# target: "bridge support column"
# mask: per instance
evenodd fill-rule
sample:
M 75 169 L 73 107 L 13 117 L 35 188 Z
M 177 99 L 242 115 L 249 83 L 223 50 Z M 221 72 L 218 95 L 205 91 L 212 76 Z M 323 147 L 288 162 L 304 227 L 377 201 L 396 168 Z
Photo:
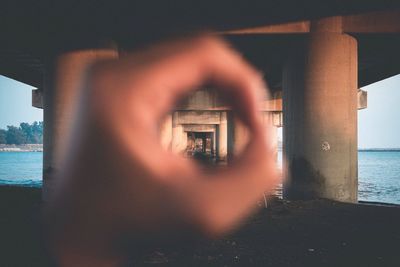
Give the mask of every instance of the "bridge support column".
M 179 123 L 179 112 L 174 111 L 172 117 L 172 136 L 171 147 L 171 151 L 177 154 L 183 153 L 185 151 L 187 144 L 187 134 L 184 132 L 183 125 Z
M 44 96 L 43 100 L 44 116 L 44 145 L 43 168 L 43 196 L 44 200 L 48 199 L 54 180 L 53 178 L 59 167 L 65 150 L 66 141 L 69 137 L 69 133 L 73 122 L 73 115 L 76 110 L 76 106 L 83 80 L 85 76 L 87 68 L 96 61 L 107 58 L 114 58 L 118 56 L 118 52 L 114 49 L 101 49 L 83 50 L 64 53 L 54 57 L 47 61 L 45 77 Z
M 348 202 L 356 202 L 358 182 L 357 177 L 357 46 L 356 39 L 340 32 L 340 21 L 327 19 L 312 24 L 312 33 L 297 49 L 289 59 L 284 69 L 283 78 L 283 103 L 284 151 L 286 156 L 288 171 L 286 184 L 284 188 L 284 197 L 291 199 L 298 199 L 325 198 Z
M 227 113 L 228 112 L 224 111 L 220 113 L 220 121 L 218 135 L 218 159 L 221 160 L 227 160 L 228 152 L 228 130 L 227 117 Z

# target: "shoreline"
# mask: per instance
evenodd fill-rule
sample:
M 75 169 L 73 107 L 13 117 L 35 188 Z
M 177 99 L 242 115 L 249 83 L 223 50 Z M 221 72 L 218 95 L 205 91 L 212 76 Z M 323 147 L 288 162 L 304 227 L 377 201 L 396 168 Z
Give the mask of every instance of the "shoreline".
M 43 144 L 23 144 L 19 145 L 11 144 L 0 144 L 0 152 L 43 152 Z M 400 148 L 358 148 L 357 152 L 400 152 Z M 283 151 L 282 147 L 278 147 L 278 152 L 283 152 Z
M 358 152 L 400 152 L 400 148 L 381 148 L 383 149 L 377 148 L 373 149 L 358 149 Z
M 12 145 L 4 144 L 0 144 L 0 152 L 43 152 L 43 144 L 23 144 L 19 145 L 11 144 Z

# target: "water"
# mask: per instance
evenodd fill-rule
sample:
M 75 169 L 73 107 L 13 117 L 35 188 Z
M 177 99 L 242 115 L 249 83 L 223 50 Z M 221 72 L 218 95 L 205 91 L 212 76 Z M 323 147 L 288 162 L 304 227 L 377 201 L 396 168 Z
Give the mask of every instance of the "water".
M 373 152 L 369 151 L 367 152 L 359 152 L 359 200 L 400 204 L 400 151 L 375 151 Z
M 400 204 L 400 151 L 358 151 L 358 178 L 359 182 L 358 193 L 358 201 L 365 201 Z M 279 150 L 278 157 L 278 164 L 282 165 L 282 152 Z M 282 194 L 281 193 L 278 189 L 278 194 Z
M 43 152 L 0 152 L 0 184 L 9 184 L 25 186 L 36 187 L 40 187 L 42 184 L 42 162 Z
M 366 152 L 359 152 L 359 200 L 368 201 L 400 204 L 400 151 L 391 152 L 385 151 L 377 151 L 373 152 L 370 151 Z M 43 154 L 40 152 L 0 152 L 0 184 L 13 184 L 15 185 L 41 187 L 42 183 L 41 179 L 42 175 L 42 158 Z M 281 153 L 279 153 L 279 162 L 281 162 Z

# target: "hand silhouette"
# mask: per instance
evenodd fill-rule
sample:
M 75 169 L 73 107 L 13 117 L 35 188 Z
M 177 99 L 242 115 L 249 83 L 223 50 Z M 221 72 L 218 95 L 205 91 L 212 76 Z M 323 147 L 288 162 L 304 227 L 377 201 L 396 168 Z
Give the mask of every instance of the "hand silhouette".
M 67 145 L 68 149 L 62 169 L 57 178 L 59 184 L 48 208 L 48 221 L 51 226 L 49 240 L 57 262 L 65 266 L 112 266 L 123 260 L 126 255 L 122 248 L 125 243 L 182 240 L 189 236 L 202 235 L 216 237 L 230 230 L 253 211 L 265 191 L 270 191 L 279 182 L 275 164 L 274 153 L 265 127 L 261 121 L 259 109 L 260 89 L 265 87 L 260 74 L 224 41 L 215 37 L 201 36 L 159 44 L 138 53 L 126 55 L 119 59 L 102 62 L 94 66 L 86 80 L 84 94 L 80 100 L 72 141 Z M 231 106 L 233 110 L 249 130 L 251 137 L 247 147 L 230 167 L 205 173 L 196 163 L 163 149 L 159 143 L 158 129 L 164 117 L 183 96 L 204 84 L 211 84 Z

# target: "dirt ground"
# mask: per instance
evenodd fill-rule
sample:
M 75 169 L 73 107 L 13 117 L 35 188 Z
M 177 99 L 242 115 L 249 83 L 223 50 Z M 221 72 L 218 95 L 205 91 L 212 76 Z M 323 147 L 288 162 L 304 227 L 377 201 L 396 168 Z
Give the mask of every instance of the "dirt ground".
M 221 240 L 200 242 L 196 247 L 176 248 L 155 248 L 134 256 L 127 266 L 354 266 L 400 266 L 400 206 L 364 204 L 348 204 L 324 200 L 302 201 L 292 202 L 273 200 L 267 209 L 263 209 L 236 232 Z M 0 266 L 49 266 L 40 239 L 41 234 L 38 226 L 40 205 L 40 189 L 11 187 L 2 186 L 0 190 Z

